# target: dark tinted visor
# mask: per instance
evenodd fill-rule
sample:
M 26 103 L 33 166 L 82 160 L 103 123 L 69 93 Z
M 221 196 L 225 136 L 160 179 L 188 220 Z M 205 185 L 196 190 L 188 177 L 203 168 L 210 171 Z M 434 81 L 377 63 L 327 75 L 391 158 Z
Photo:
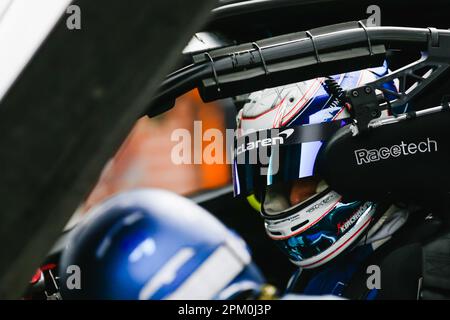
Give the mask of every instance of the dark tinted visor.
M 232 168 L 235 195 L 252 193 L 256 186 L 263 187 L 277 183 L 288 182 L 297 179 L 313 176 L 316 159 L 320 149 L 325 141 L 329 140 L 340 128 L 349 124 L 352 119 L 344 119 L 324 123 L 305 125 L 289 128 L 264 130 L 251 133 L 236 139 L 234 143 L 234 156 Z

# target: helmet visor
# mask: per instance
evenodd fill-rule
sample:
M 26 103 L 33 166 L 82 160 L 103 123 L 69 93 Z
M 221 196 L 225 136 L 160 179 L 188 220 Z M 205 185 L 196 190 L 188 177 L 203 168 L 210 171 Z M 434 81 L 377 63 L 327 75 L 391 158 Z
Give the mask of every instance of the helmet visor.
M 349 124 L 352 119 L 343 119 L 329 122 L 305 125 L 284 129 L 273 129 L 253 132 L 236 139 L 234 144 L 233 175 L 234 195 L 249 194 L 256 189 L 276 184 L 280 184 L 294 180 L 313 176 L 315 163 L 318 153 L 324 142 L 328 140 L 341 128 Z

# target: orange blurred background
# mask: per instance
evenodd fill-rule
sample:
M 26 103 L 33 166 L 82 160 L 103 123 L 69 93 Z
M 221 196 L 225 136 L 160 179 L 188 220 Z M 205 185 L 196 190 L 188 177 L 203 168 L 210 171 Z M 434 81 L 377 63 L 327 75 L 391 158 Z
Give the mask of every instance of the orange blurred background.
M 194 90 L 177 99 L 176 105 L 168 112 L 154 118 L 143 117 L 139 119 L 129 135 L 114 157 L 107 163 L 95 187 L 79 211 L 84 212 L 107 197 L 124 190 L 146 187 L 154 187 L 167 189 L 183 195 L 187 195 L 203 190 L 224 186 L 232 182 L 228 164 L 185 164 L 177 165 L 172 162 L 171 157 L 172 148 L 180 142 L 171 140 L 172 131 L 181 128 L 188 129 L 193 137 L 194 121 L 202 121 L 202 128 L 203 132 L 210 128 L 219 129 L 225 138 L 225 115 L 224 110 L 219 101 L 206 104 L 202 102 L 198 92 Z M 194 149 L 194 143 L 191 143 L 191 155 L 199 151 Z M 202 149 L 211 142 L 202 142 Z M 226 155 L 224 146 L 223 154 Z

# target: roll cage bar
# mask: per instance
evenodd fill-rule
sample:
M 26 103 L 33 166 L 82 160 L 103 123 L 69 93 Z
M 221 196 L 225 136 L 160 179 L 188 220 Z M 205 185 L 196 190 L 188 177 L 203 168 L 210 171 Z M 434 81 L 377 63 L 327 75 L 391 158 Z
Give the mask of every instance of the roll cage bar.
M 409 103 L 449 69 L 450 61 L 450 31 L 432 28 L 386 27 L 370 27 L 359 21 L 333 25 L 295 33 L 278 36 L 262 40 L 213 50 L 194 55 L 192 64 L 183 67 L 168 75 L 148 110 L 148 116 L 154 116 L 171 108 L 177 97 L 197 87 L 202 98 L 205 102 L 238 95 L 262 89 L 334 74 L 380 66 L 389 54 L 412 48 L 421 53 L 421 58 L 359 88 L 354 88 L 345 92 L 352 115 L 360 131 L 367 130 L 369 122 L 380 115 L 381 111 Z M 385 88 L 384 84 L 398 78 L 400 82 L 399 92 L 394 92 Z

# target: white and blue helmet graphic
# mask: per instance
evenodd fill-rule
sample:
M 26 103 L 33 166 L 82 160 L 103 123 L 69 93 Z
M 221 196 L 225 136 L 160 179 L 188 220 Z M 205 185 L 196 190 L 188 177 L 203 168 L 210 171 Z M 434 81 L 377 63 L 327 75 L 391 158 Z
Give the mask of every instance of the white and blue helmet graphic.
M 232 299 L 244 293 L 257 292 L 264 283 L 263 276 L 252 262 L 250 254 L 245 242 L 204 209 L 189 200 L 168 191 L 152 189 L 143 189 L 123 193 L 113 197 L 93 209 L 86 218 L 71 234 L 69 244 L 62 254 L 60 268 L 62 299 L 170 299 Z M 64 272 L 71 265 L 77 265 L 81 273 L 81 289 L 70 288 L 66 285 L 69 275 Z
M 386 209 L 384 204 L 360 201 L 348 202 L 330 188 L 315 172 L 316 159 L 323 145 L 341 128 L 353 122 L 344 101 L 327 90 L 327 79 L 323 77 L 258 91 L 250 94 L 248 101 L 238 113 L 233 168 L 234 193 L 256 197 L 260 202 L 260 210 L 265 222 L 265 228 L 268 235 L 288 256 L 293 263 L 304 268 L 315 268 L 329 262 L 358 241 L 378 217 L 378 213 Z M 331 76 L 333 82 L 345 90 L 357 87 L 386 75 L 389 71 L 386 64 L 380 67 Z M 390 82 L 385 85 L 389 90 L 396 91 L 396 83 Z

